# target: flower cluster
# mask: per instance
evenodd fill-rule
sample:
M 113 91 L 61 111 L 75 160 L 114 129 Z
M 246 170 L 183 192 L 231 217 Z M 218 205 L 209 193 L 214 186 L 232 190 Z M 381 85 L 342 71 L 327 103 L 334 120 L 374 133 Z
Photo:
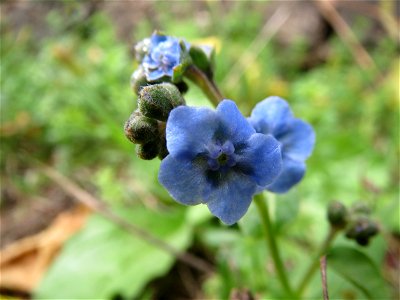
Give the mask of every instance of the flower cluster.
M 221 100 L 215 111 L 207 108 L 188 107 L 180 94 L 184 75 L 204 89 L 208 97 L 211 92 L 208 88 L 215 89 L 215 84 L 206 80 L 212 80 L 213 68 L 213 49 L 204 45 L 196 46 L 174 37 L 166 36 L 156 32 L 151 37 L 140 42 L 136 47 L 137 59 L 141 64 L 132 77 L 134 89 L 139 96 L 138 104 L 139 110 L 134 112 L 125 128 L 126 134 L 131 141 L 141 144 L 139 154 L 142 158 L 151 159 L 158 155 L 162 160 L 158 177 L 160 182 L 177 202 L 188 205 L 206 204 L 212 213 L 227 225 L 235 224 L 246 212 L 254 195 L 266 190 L 276 193 L 285 193 L 301 180 L 306 170 L 305 160 L 311 155 L 315 141 L 315 135 L 311 126 L 302 120 L 295 118 L 287 102 L 279 97 L 269 97 L 257 104 L 248 119 L 242 115 L 233 101 L 220 99 L 218 92 L 213 99 Z M 173 82 L 176 86 L 172 85 L 159 87 L 159 82 Z M 153 145 L 148 150 L 145 145 Z
M 364 202 L 357 202 L 349 209 L 342 203 L 338 201 L 334 201 L 328 206 L 327 217 L 330 224 L 335 230 L 344 230 L 346 238 L 353 240 L 361 246 L 367 246 L 372 238 L 379 233 L 379 229 L 378 223 L 371 218 L 371 210 Z
M 156 157 L 163 158 L 168 154 L 166 147 L 165 132 L 166 122 L 170 111 L 176 107 L 186 104 L 176 85 L 168 83 L 161 83 L 143 87 L 139 92 L 137 104 L 138 109 L 133 112 L 125 124 L 125 135 L 131 142 L 138 145 L 136 151 L 139 157 L 146 160 L 150 160 Z

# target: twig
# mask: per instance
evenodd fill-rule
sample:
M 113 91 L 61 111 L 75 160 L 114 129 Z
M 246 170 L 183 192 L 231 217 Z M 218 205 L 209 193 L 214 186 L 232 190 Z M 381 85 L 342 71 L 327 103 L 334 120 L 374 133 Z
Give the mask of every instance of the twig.
M 395 17 L 394 8 L 395 2 L 388 1 L 384 2 L 382 1 L 378 4 L 371 4 L 367 2 L 355 1 L 336 1 L 335 4 L 336 7 L 342 7 L 347 9 L 352 10 L 358 13 L 363 14 L 380 22 L 382 26 L 386 31 L 389 36 L 395 41 L 399 39 L 396 21 Z M 393 14 L 390 13 L 393 12 Z
M 322 256 L 326 255 L 327 251 L 337 235 L 338 231 L 338 230 L 331 227 L 325 239 L 319 249 L 316 257 L 312 260 L 310 265 L 305 273 L 305 274 L 300 282 L 299 286 L 297 290 L 299 296 L 303 296 L 302 295 L 312 278 L 314 274 L 318 269 L 318 263 L 320 259 Z
M 209 273 L 214 271 L 211 265 L 205 261 L 187 252 L 183 253 L 179 251 L 170 245 L 159 239 L 147 231 L 127 221 L 116 214 L 115 214 L 105 202 L 96 198 L 85 190 L 50 166 L 43 166 L 41 169 L 44 174 L 56 183 L 67 193 L 83 204 L 110 220 L 131 234 L 142 239 L 152 245 L 170 254 L 179 260 L 203 272 Z
M 379 70 L 375 63 L 371 57 L 361 44 L 351 29 L 343 19 L 329 0 L 315 0 L 315 4 L 323 16 L 331 25 L 337 33 L 338 35 L 350 49 L 353 56 L 356 61 L 362 69 L 367 70 L 374 69 L 382 78 L 382 75 Z
M 235 86 L 249 65 L 254 62 L 261 52 L 272 38 L 284 24 L 288 19 L 290 15 L 290 12 L 286 6 L 278 8 L 275 13 L 268 20 L 253 41 L 238 60 L 233 66 L 230 70 L 229 74 L 225 78 L 222 82 L 221 86 L 226 86 L 231 87 Z
M 327 284 L 326 263 L 326 257 L 325 255 L 320 258 L 320 268 L 322 281 L 323 295 L 323 299 L 325 300 L 329 300 L 328 289 Z

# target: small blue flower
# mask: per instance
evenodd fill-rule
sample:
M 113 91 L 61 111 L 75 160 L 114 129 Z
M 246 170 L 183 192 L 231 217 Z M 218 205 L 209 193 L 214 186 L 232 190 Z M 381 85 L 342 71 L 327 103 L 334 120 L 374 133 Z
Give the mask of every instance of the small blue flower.
M 307 123 L 294 117 L 292 112 L 287 102 L 281 98 L 274 96 L 267 98 L 256 105 L 251 114 L 249 121 L 255 128 L 256 132 L 274 136 L 281 145 L 283 165 L 282 172 L 272 184 L 262 186 L 262 188 L 277 193 L 285 193 L 302 179 L 305 173 L 306 168 L 305 161 L 311 154 L 313 150 L 315 142 L 315 134 L 313 128 Z
M 159 174 L 159 180 L 177 202 L 187 205 L 207 204 L 211 212 L 225 223 L 229 225 L 236 223 L 246 212 L 249 206 L 258 186 L 265 186 L 272 182 L 280 173 L 282 161 L 279 143 L 271 136 L 256 133 L 254 129 L 242 115 L 233 101 L 225 100 L 218 105 L 216 111 L 206 108 L 200 108 L 181 106 L 172 110 L 167 123 L 166 131 L 167 147 L 170 154 L 162 161 Z
M 154 81 L 163 77 L 164 76 L 172 77 L 174 67 L 180 64 L 182 51 L 179 43 L 179 39 L 174 37 L 167 36 L 154 33 L 150 39 L 150 43 L 147 42 L 147 53 L 144 57 L 142 63 L 145 73 L 146 77 L 148 81 Z

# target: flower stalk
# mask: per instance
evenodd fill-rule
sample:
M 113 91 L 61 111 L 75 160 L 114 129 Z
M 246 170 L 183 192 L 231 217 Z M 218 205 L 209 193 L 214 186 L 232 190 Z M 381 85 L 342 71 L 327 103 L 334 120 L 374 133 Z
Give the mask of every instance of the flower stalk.
M 277 272 L 278 278 L 287 295 L 288 296 L 293 299 L 295 295 L 289 283 L 282 260 L 280 256 L 276 239 L 273 230 L 267 200 L 264 195 L 261 193 L 254 196 L 254 200 L 258 209 L 264 228 L 267 245 L 269 249 Z
M 198 68 L 194 65 L 190 65 L 186 70 L 184 74 L 184 75 L 198 86 L 205 94 L 214 106 L 216 107 L 224 98 L 215 83 L 210 79 Z

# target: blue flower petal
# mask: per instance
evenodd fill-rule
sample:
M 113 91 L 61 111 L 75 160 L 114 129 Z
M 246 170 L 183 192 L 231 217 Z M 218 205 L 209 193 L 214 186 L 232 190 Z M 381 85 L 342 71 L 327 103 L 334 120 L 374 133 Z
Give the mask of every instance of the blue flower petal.
M 249 138 L 255 131 L 251 125 L 246 119 L 240 112 L 234 101 L 228 100 L 224 100 L 217 106 L 217 114 L 222 122 L 223 126 L 226 131 L 227 136 L 233 144 L 237 143 L 241 143 Z
M 173 73 L 173 68 L 180 63 L 181 55 L 181 48 L 179 44 L 179 40 L 173 37 L 161 35 L 154 33 L 151 38 L 150 42 L 150 46 L 147 54 L 142 61 L 142 65 L 146 72 L 146 77 L 148 81 L 153 81 L 159 79 L 164 76 L 168 76 L 171 77 Z
M 304 161 L 310 156 L 313 150 L 315 142 L 315 133 L 312 127 L 307 123 L 299 119 L 293 119 L 289 124 L 289 128 L 279 136 L 277 138 L 282 144 L 282 152 L 284 157 L 289 157 L 294 160 Z
M 143 58 L 142 65 L 145 69 L 154 69 L 158 68 L 159 64 L 159 63 L 155 61 L 148 55 L 147 55 Z
M 283 158 L 283 166 L 282 171 L 276 180 L 271 184 L 265 187 L 266 189 L 272 192 L 277 193 L 285 193 L 302 179 L 304 175 L 306 170 L 306 166 L 304 162 L 300 161 L 296 161 L 289 158 Z
M 166 133 L 167 147 L 170 154 L 175 157 L 183 157 L 191 159 L 200 153 L 203 153 L 212 139 L 219 125 L 218 119 L 216 113 L 210 109 L 206 108 L 189 107 L 185 106 L 179 106 L 171 111 L 167 122 Z
M 249 121 L 258 133 L 271 134 L 275 136 L 279 134 L 286 129 L 288 121 L 294 116 L 287 102 L 283 99 L 276 96 L 272 96 L 265 99 L 261 102 L 256 105 L 251 114 Z
M 256 186 L 249 177 L 239 173 L 230 173 L 227 179 L 223 181 L 220 185 L 211 190 L 208 196 L 208 200 L 207 205 L 213 215 L 214 215 L 227 225 L 231 225 L 237 222 L 247 211 L 252 199 Z
M 205 171 L 206 165 L 199 163 L 194 163 L 189 160 L 180 160 L 176 159 L 170 155 L 169 155 L 163 159 L 160 166 L 158 177 L 159 182 L 167 189 L 172 197 L 179 203 L 187 205 L 194 205 L 205 202 L 202 199 L 202 193 L 206 183 Z
M 165 74 L 162 69 L 149 70 L 145 69 L 145 74 L 148 81 L 154 81 L 158 79 L 159 79 L 165 75 Z
M 151 37 L 151 42 L 152 46 L 154 46 L 158 44 L 167 40 L 169 40 L 167 39 L 171 37 L 169 37 L 164 35 L 160 35 L 156 33 L 153 33 Z
M 237 167 L 248 175 L 259 185 L 264 186 L 272 182 L 280 174 L 282 167 L 282 159 L 280 145 L 278 141 L 271 135 L 260 134 L 256 133 L 248 140 L 247 147 L 243 149 L 241 154 L 237 156 Z

